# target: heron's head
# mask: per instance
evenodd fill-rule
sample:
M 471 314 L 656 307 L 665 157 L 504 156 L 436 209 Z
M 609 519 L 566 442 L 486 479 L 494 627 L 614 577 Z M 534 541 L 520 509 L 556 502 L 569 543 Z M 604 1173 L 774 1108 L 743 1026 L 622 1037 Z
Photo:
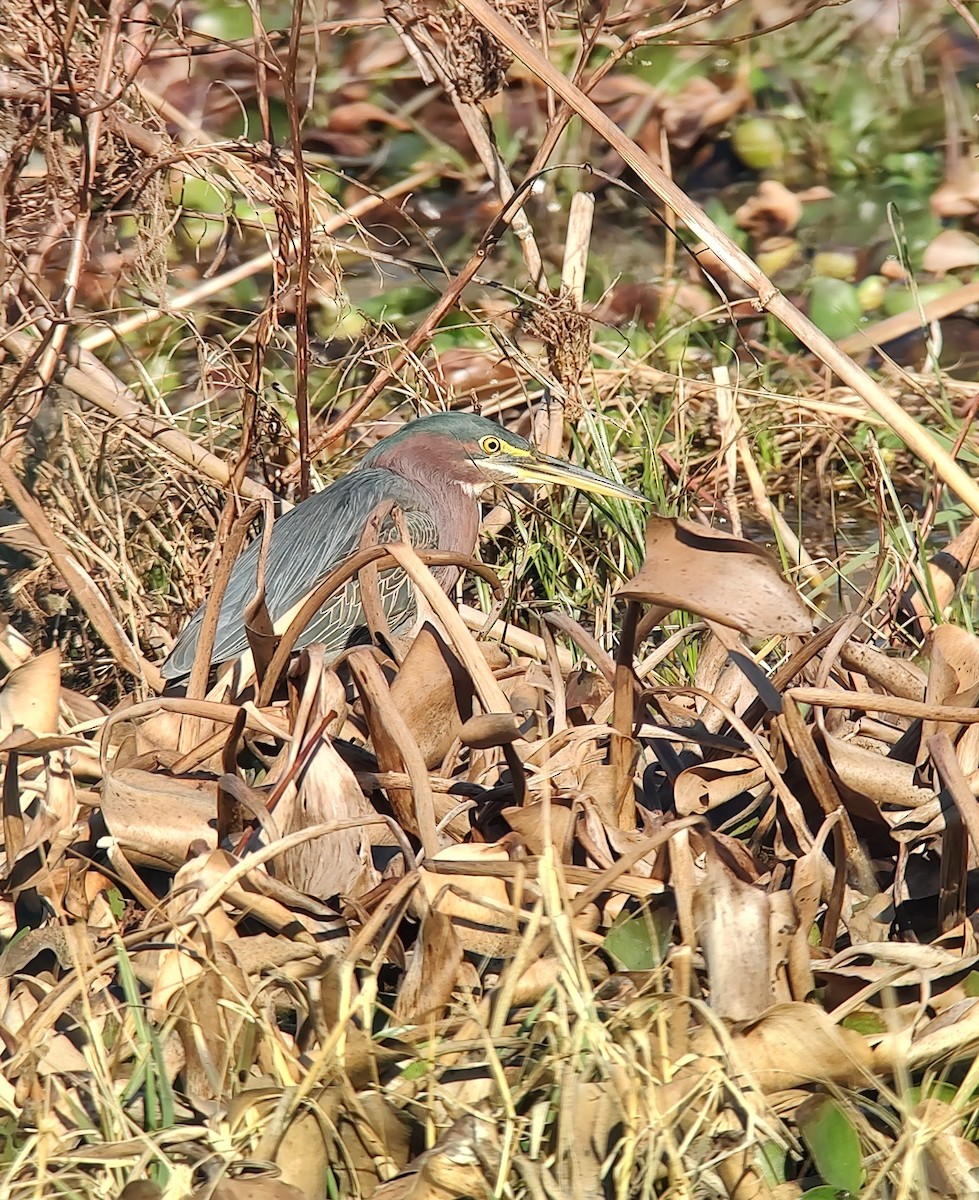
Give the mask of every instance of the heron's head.
M 472 414 L 445 411 L 411 421 L 375 446 L 364 459 L 364 465 L 384 467 L 397 473 L 416 478 L 423 474 L 431 482 L 460 486 L 474 496 L 490 487 L 509 484 L 562 485 L 600 496 L 643 501 L 644 497 L 630 488 L 566 461 L 540 453 L 525 439 L 488 419 Z

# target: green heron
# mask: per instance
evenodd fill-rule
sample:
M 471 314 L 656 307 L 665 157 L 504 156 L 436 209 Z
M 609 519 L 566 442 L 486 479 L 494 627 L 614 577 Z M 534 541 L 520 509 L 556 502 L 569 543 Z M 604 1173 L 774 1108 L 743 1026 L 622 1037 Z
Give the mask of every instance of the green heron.
M 563 484 L 598 495 L 642 501 L 642 495 L 576 465 L 538 453 L 526 440 L 484 417 L 447 411 L 412 421 L 371 449 L 357 468 L 275 520 L 266 559 L 266 607 L 275 628 L 281 632 L 279 623 L 334 568 L 358 549 L 369 517 L 382 503 L 393 502 L 400 510 L 414 547 L 472 555 L 477 543 L 480 514 L 479 497 L 487 488 L 506 483 Z M 255 592 L 261 538 L 254 539 L 235 563 L 221 606 L 211 662 L 220 663 L 240 657 L 248 648 L 243 611 Z M 333 658 L 350 646 L 370 640 L 356 577 L 318 611 L 297 641 L 297 648 L 322 641 Z M 381 573 L 379 592 L 392 635 L 409 633 L 416 620 L 416 605 L 408 579 L 399 569 Z M 161 670 L 165 678 L 176 681 L 190 674 L 203 621 L 203 606 L 181 633 Z M 396 513 L 382 523 L 377 540 L 390 542 L 398 537 Z M 458 574 L 457 568 L 441 567 L 434 573 L 448 591 Z

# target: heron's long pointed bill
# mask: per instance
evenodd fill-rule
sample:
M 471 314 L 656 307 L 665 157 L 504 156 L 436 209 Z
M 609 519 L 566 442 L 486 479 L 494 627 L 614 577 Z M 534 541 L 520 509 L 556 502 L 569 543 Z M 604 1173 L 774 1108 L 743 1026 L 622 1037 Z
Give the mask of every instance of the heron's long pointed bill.
M 538 484 L 556 484 L 577 489 L 583 492 L 606 497 L 646 502 L 646 497 L 630 488 L 566 461 L 537 453 L 518 464 L 513 464 L 512 477 L 519 482 Z

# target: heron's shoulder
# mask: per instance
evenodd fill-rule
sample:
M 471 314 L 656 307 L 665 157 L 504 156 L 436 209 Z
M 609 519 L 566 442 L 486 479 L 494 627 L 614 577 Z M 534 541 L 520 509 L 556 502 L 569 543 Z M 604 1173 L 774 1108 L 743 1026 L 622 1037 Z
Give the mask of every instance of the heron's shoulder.
M 314 493 L 287 514 L 304 513 L 311 517 L 316 511 L 325 512 L 335 510 L 361 510 L 367 514 L 378 504 L 387 499 L 393 500 L 403 507 L 410 509 L 419 506 L 418 490 L 402 476 L 382 467 L 363 466 L 343 476 L 318 493 Z

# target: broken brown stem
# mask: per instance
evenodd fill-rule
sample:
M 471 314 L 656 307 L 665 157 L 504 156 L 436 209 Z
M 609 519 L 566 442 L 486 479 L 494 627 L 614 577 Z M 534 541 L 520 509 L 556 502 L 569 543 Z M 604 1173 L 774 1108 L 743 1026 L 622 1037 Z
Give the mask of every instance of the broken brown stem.
M 614 679 L 614 696 L 609 761 L 612 768 L 613 794 L 615 798 L 617 823 L 621 829 L 633 831 L 636 827 L 635 796 L 633 778 L 638 751 L 634 730 L 636 698 L 636 682 L 634 670 L 635 637 L 642 606 L 636 601 L 630 601 L 626 607 L 616 659 Z

